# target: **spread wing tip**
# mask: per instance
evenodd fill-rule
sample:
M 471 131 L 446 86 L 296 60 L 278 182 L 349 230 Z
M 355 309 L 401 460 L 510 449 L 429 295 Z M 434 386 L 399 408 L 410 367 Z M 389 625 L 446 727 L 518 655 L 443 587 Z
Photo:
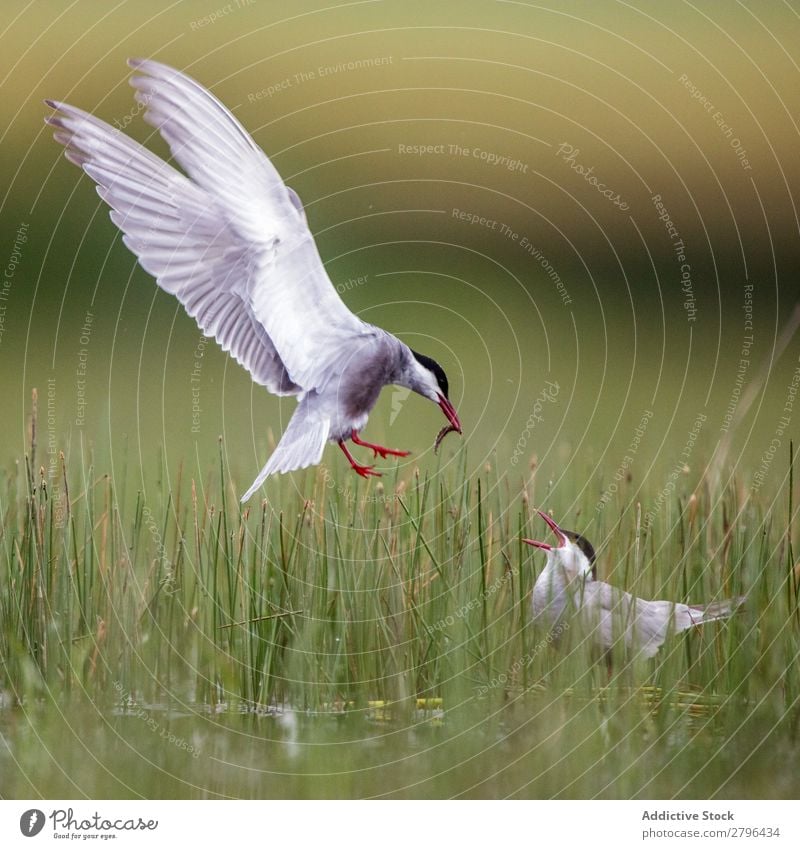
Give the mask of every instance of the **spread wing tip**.
M 139 69 L 147 66 L 151 64 L 155 64 L 153 60 L 148 59 L 140 57 L 129 57 L 127 60 L 127 64 L 130 68 L 135 69 Z

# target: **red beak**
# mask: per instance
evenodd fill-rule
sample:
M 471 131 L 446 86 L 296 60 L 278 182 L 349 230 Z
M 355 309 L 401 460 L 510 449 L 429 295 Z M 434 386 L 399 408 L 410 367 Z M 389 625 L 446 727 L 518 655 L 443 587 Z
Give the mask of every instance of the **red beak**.
M 541 510 L 536 510 L 539 514 L 549 526 L 558 539 L 558 547 L 564 546 L 567 542 L 567 538 L 561 529 L 552 518 Z M 535 540 L 527 539 L 523 539 L 523 542 L 538 548 L 549 551 L 553 550 L 553 546 L 547 543 Z
M 440 394 L 439 397 L 439 406 L 456 432 L 462 435 L 462 429 L 460 421 L 454 407 L 447 398 Z

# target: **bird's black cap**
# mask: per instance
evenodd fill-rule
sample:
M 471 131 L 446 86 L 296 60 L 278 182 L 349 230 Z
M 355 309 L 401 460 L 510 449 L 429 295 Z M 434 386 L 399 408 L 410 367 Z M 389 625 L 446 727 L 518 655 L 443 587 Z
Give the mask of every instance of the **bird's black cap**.
M 435 376 L 439 387 L 445 398 L 449 398 L 449 386 L 447 377 L 443 369 L 436 361 L 429 357 L 412 350 L 411 352 L 418 362 L 432 372 Z
M 592 567 L 592 577 L 596 580 L 596 556 L 595 551 L 591 543 L 583 536 L 576 532 L 562 529 L 562 532 L 574 543 L 580 548 L 589 561 Z

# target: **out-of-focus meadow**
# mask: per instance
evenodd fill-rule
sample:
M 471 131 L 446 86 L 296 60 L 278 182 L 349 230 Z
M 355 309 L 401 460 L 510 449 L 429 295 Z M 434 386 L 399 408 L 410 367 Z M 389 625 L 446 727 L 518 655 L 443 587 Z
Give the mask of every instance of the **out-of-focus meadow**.
M 225 5 L 128 3 L 100 12 L 95 3 L 4 5 L 0 217 L 0 355 L 3 377 L 0 456 L 0 795 L 446 796 L 797 795 L 797 534 L 789 471 L 790 440 L 798 431 L 798 98 L 797 18 L 787 7 L 586 3 L 361 3 L 294 6 L 242 1 Z M 365 437 L 414 451 L 378 481 L 358 481 L 332 446 L 319 469 L 271 482 L 243 516 L 236 504 L 281 434 L 296 402 L 266 396 L 133 261 L 86 176 L 65 161 L 43 122 L 45 96 L 85 108 L 168 156 L 132 99 L 126 57 L 151 56 L 187 71 L 229 106 L 300 195 L 331 279 L 350 308 L 443 363 L 466 432 L 432 453 L 441 413 L 419 397 L 388 388 L 370 418 Z M 579 652 L 559 657 L 527 626 L 528 594 L 542 562 L 518 543 L 521 532 L 536 535 L 533 507 L 543 507 L 596 542 L 603 576 L 638 593 L 694 601 L 748 591 L 748 609 L 732 623 L 676 639 L 652 665 L 623 671 L 610 682 Z

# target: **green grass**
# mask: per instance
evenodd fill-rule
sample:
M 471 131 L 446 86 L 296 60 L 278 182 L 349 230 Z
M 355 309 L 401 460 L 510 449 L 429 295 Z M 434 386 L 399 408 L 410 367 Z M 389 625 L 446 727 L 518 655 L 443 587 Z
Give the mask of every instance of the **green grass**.
M 470 477 L 464 450 L 443 467 L 365 482 L 354 476 L 335 481 L 324 468 L 270 482 L 267 500 L 241 508 L 220 449 L 220 462 L 204 482 L 179 479 L 159 487 L 156 503 L 117 494 L 113 481 L 96 469 L 60 467 L 47 492 L 28 457 L 2 478 L 0 591 L 0 794 L 4 797 L 191 797 L 516 796 L 523 797 L 796 796 L 800 786 L 795 767 L 800 697 L 798 578 L 791 545 L 791 479 L 785 492 L 753 500 L 733 481 L 722 492 L 677 490 L 646 528 L 642 510 L 623 488 L 597 516 L 600 482 L 568 510 L 562 494 L 546 491 L 536 497 L 569 527 L 586 529 L 600 546 L 600 575 L 641 595 L 696 602 L 747 592 L 747 609 L 730 622 L 672 638 L 653 662 L 617 665 L 611 679 L 576 639 L 555 649 L 529 626 L 529 594 L 542 561 L 520 538 L 544 532 L 530 499 L 493 468 Z

